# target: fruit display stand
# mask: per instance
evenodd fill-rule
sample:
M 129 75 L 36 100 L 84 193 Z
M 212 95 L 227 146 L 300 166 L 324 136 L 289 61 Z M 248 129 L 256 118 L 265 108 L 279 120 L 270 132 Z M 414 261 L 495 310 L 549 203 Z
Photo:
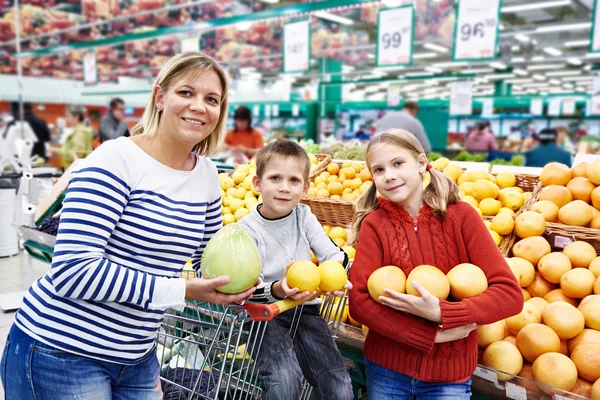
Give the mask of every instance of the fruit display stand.
M 309 178 L 311 179 L 313 178 L 326 169 L 332 159 L 332 156 L 328 154 L 323 154 L 319 153 L 314 155 L 317 158 L 318 162 L 317 166 L 311 173 Z

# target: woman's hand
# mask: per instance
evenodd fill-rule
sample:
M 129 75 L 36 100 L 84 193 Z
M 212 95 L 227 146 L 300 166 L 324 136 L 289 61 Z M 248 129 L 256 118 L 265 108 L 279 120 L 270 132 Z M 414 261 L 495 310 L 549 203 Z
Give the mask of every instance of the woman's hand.
M 347 290 L 351 290 L 353 287 L 352 283 L 348 280 L 344 286 L 341 291 L 328 292 L 322 293 L 325 295 L 331 297 L 342 297 Z
M 236 294 L 226 294 L 216 291 L 217 287 L 228 284 L 230 280 L 228 276 L 222 276 L 213 279 L 195 278 L 186 281 L 186 288 L 185 299 L 197 300 L 215 304 L 228 304 L 239 303 L 252 297 L 252 293 L 256 290 L 256 285 L 243 292 Z
M 435 339 L 435 343 L 442 343 L 459 340 L 467 337 L 474 330 L 478 328 L 476 323 L 466 325 L 446 330 L 438 330 Z
M 423 318 L 437 323 L 442 322 L 440 302 L 438 298 L 434 296 L 418 282 L 414 281 L 413 280 L 412 285 L 421 295 L 421 297 L 412 295 L 403 294 L 390 289 L 385 289 L 385 293 L 390 296 L 380 296 L 379 300 L 385 305 L 396 310 L 406 312 Z

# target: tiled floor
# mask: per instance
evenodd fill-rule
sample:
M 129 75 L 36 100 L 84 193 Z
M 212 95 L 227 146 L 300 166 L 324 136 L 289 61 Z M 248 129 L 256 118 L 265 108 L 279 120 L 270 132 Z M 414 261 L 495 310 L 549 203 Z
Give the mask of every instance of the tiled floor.
M 32 274 L 29 273 L 29 257 L 27 253 L 23 252 L 18 255 L 11 257 L 0 258 L 0 295 L 5 293 L 20 292 L 29 288 L 30 284 L 37 279 L 45 274 L 49 270 L 50 265 L 32 258 Z M 3 312 L 0 309 L 0 356 L 4 348 L 5 341 L 9 330 L 14 320 L 15 311 Z M 0 384 L 0 399 L 4 399 L 4 393 Z

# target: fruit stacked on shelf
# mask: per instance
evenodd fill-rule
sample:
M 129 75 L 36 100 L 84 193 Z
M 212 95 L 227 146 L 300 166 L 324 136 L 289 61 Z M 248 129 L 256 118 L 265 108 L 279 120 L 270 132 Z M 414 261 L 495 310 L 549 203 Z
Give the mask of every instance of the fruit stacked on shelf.
M 368 169 L 364 163 L 353 161 L 345 161 L 341 162 L 333 162 L 328 165 L 326 170 L 317 175 L 310 184 L 307 195 L 311 197 L 320 197 L 338 200 L 354 201 L 372 185 L 372 178 Z
M 236 222 L 248 214 L 253 210 L 262 202 L 262 198 L 260 194 L 253 186 L 252 180 L 256 173 L 256 166 L 254 158 L 249 163 L 238 165 L 232 174 L 225 172 L 219 174 L 219 180 L 221 191 L 223 223 L 225 225 Z M 318 160 L 313 154 L 309 154 L 309 158 L 311 162 L 311 172 L 317 168 Z
M 582 163 L 570 168 L 563 164 L 554 162 L 546 165 L 542 170 L 540 177 L 540 182 L 543 187 L 536 203 L 532 206 L 532 210 L 541 213 L 548 222 L 557 222 L 567 225 L 600 229 L 600 159 L 590 164 Z

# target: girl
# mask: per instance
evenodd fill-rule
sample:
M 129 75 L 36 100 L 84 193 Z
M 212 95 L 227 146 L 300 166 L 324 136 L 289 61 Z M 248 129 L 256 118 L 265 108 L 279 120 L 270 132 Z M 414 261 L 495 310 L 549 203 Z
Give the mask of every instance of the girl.
M 227 277 L 184 280 L 180 276 L 184 263 L 191 257 L 195 269 L 199 267 L 203 250 L 211 236 L 222 227 L 220 190 L 216 167 L 207 156 L 214 151 L 221 137 L 227 110 L 227 75 L 215 60 L 198 52 L 184 52 L 173 57 L 161 69 L 142 120 L 134 127 L 131 138 L 123 137 L 105 142 L 85 159 L 81 168 L 73 174 L 66 193 L 51 268 L 47 274 L 34 283 L 25 297 L 6 341 L 0 370 L 6 398 L 13 400 L 38 399 L 83 399 L 146 400 L 162 398 L 159 376 L 160 368 L 155 352 L 155 338 L 166 308 L 184 305 L 184 298 L 216 303 L 239 302 L 249 297 L 254 288 L 238 295 L 226 295 L 216 292 L 215 288 L 229 282 Z
M 417 139 L 405 130 L 387 130 L 373 138 L 367 147 L 366 162 L 375 182 L 359 200 L 353 223 L 354 241 L 359 241 L 350 279 L 355 286 L 350 295 L 350 315 L 370 328 L 364 347 L 368 384 L 369 400 L 434 399 L 466 399 L 470 397 L 470 377 L 477 365 L 477 325 L 492 323 L 519 313 L 523 305 L 522 292 L 506 262 L 494 243 L 481 219 L 471 205 L 461 202 L 457 186 L 442 173 L 431 168 Z M 380 297 L 381 304 L 370 298 L 366 282 L 373 271 L 383 266 L 396 265 L 407 275 L 417 266 L 427 264 L 435 266 L 445 273 L 460 263 L 473 263 L 483 270 L 490 285 L 482 295 L 460 301 L 439 300 L 418 283 L 412 285 L 421 293 L 421 297 L 407 295 L 386 289 L 386 296 Z M 431 175 L 431 183 L 423 191 L 423 176 L 427 170 Z
M 68 135 L 64 144 L 60 149 L 61 161 L 64 172 L 69 168 L 74 161 L 76 155 L 80 158 L 85 158 L 93 149 L 93 129 L 85 126 L 84 122 L 85 118 L 85 107 L 73 105 L 67 108 L 65 115 L 67 126 L 72 128 L 72 132 Z

